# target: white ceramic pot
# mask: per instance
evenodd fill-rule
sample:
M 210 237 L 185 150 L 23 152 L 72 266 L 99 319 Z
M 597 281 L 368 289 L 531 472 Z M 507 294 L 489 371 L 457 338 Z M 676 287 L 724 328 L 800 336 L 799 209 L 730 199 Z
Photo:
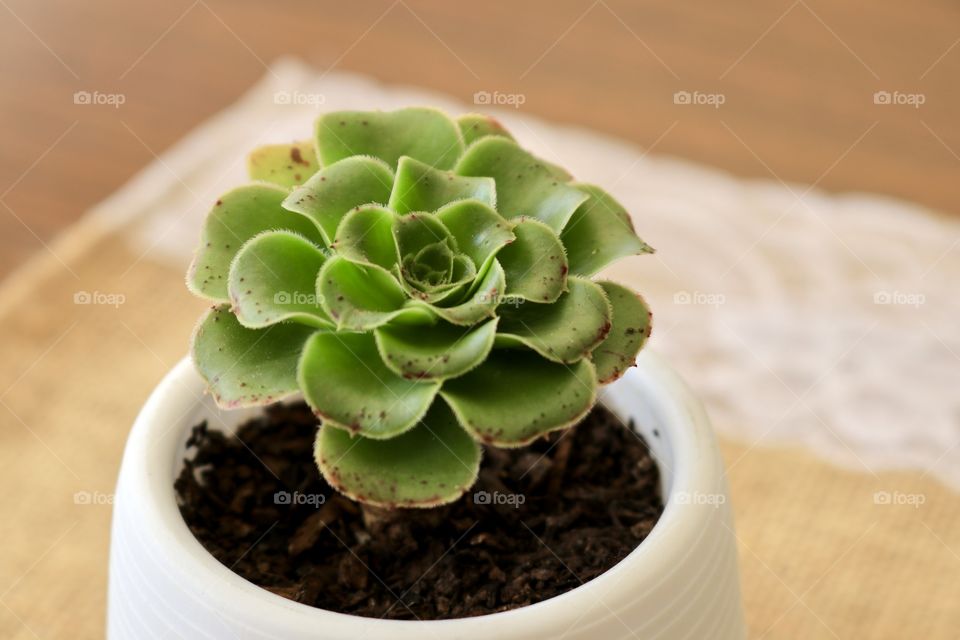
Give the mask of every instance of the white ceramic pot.
M 704 410 L 679 378 L 656 357 L 644 351 L 635 369 L 603 391 L 602 401 L 624 419 L 631 419 L 650 445 L 661 469 L 666 509 L 648 538 L 622 561 L 602 575 L 562 595 L 515 610 L 473 618 L 438 621 L 388 621 L 334 613 L 299 604 L 259 588 L 223 566 L 195 540 L 178 511 L 173 488 L 190 428 L 205 418 L 230 430 L 254 412 L 221 412 L 203 392 L 203 383 L 187 359 L 179 363 L 153 392 L 134 425 L 125 450 L 115 498 L 110 560 L 108 637 L 112 640 L 231 638 L 293 640 L 426 640 L 511 640 L 561 637 L 571 640 L 744 638 L 736 545 L 723 468 L 715 438 Z

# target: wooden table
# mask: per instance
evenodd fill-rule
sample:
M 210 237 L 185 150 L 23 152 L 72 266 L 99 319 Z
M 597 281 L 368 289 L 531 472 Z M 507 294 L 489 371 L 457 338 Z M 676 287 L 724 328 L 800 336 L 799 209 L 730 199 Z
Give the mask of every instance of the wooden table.
M 0 0 L 0 195 L 0 275 L 6 274 L 198 123 L 230 103 L 263 73 L 265 62 L 290 52 L 318 66 L 360 71 L 388 81 L 434 87 L 469 101 L 477 90 L 522 95 L 522 109 L 555 120 L 576 123 L 618 135 L 662 154 L 672 154 L 724 168 L 739 175 L 818 184 L 830 190 L 866 190 L 892 194 L 951 212 L 960 211 L 960 128 L 956 117 L 960 104 L 960 5 L 943 0 L 880 4 L 867 0 L 780 0 L 768 3 L 695 1 L 682 3 L 605 0 L 496 1 L 471 5 L 451 1 L 281 2 L 178 0 L 167 2 Z M 123 105 L 75 104 L 76 91 L 123 94 Z M 673 95 L 681 90 L 708 104 L 676 104 Z M 892 104 L 875 104 L 875 91 L 890 91 Z

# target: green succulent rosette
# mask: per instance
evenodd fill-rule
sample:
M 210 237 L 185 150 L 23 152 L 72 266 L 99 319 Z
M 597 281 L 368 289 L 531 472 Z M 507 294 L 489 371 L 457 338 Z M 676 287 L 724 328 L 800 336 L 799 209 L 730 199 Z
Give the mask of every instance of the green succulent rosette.
M 598 386 L 616 380 L 632 363 L 650 333 L 650 313 L 642 298 L 621 285 L 590 278 L 614 259 L 652 251 L 635 233 L 626 211 L 600 187 L 573 182 L 569 173 L 524 151 L 494 119 L 472 114 L 453 119 L 435 109 L 409 108 L 391 112 L 338 112 L 319 117 L 312 141 L 258 148 L 248 160 L 251 183 L 224 194 L 210 211 L 187 281 L 192 292 L 215 303 L 195 330 L 191 355 L 220 407 L 266 405 L 300 392 L 323 422 L 316 443 L 316 461 L 328 482 L 351 498 L 379 506 L 431 506 L 453 501 L 472 485 L 479 471 L 481 445 L 520 447 L 548 432 L 572 426 L 594 406 Z

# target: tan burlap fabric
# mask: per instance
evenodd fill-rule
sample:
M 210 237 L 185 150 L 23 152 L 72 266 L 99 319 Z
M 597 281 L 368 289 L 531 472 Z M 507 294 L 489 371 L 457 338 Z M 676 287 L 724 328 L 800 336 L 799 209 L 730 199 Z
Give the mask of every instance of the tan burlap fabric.
M 0 554 L 0 638 L 97 638 L 103 635 L 110 514 L 109 500 L 127 432 L 143 400 L 168 368 L 184 354 L 191 328 L 202 305 L 183 289 L 181 272 L 132 252 L 115 231 L 105 232 L 89 221 L 40 256 L 0 287 L 0 501 L 3 545 Z M 838 469 L 799 451 L 762 448 L 727 442 L 724 446 L 737 519 L 746 612 L 752 638 L 957 638 L 960 630 L 960 498 L 934 480 L 915 474 L 860 474 Z M 875 504 L 875 491 L 901 496 L 922 496 L 924 504 Z M 111 295 L 117 304 L 76 304 L 76 293 Z

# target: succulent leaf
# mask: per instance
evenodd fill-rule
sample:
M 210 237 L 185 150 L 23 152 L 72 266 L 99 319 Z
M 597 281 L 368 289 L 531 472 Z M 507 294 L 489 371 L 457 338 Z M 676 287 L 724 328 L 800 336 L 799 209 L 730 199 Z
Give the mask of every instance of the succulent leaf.
M 570 287 L 555 302 L 547 304 L 525 303 L 512 308 L 509 303 L 497 310 L 501 317 L 496 346 L 525 346 L 535 351 L 547 359 L 563 363 L 573 363 L 589 355 L 591 351 L 605 339 L 611 328 L 612 314 L 610 305 L 602 288 L 589 280 L 572 276 L 568 281 Z
M 653 252 L 652 248 L 636 236 L 629 214 L 613 197 L 598 187 L 581 183 L 578 188 L 589 195 L 589 199 L 576 210 L 561 234 L 561 240 L 566 248 L 571 274 L 591 276 L 619 258 Z
M 320 296 L 321 305 L 328 316 L 335 321 L 339 330 L 354 331 L 368 331 L 404 315 L 411 320 L 432 320 L 434 316 L 427 308 L 408 306 L 405 291 L 390 272 L 376 265 L 356 263 L 336 255 L 326 262 L 318 273 L 316 289 Z
M 229 293 L 238 322 L 249 328 L 260 328 L 284 321 L 295 320 L 312 326 L 333 328 L 333 324 L 318 302 L 316 292 L 316 275 L 326 258 L 318 247 L 304 237 L 288 231 L 267 231 L 245 243 L 232 262 L 229 274 Z
M 405 378 L 427 380 L 441 380 L 461 375 L 481 364 L 487 357 L 493 345 L 497 327 L 497 319 L 492 319 L 478 326 L 463 327 L 441 322 L 432 326 L 412 325 L 389 325 L 378 328 L 374 332 L 379 352 L 384 362 L 391 370 Z
M 503 248 L 498 254 L 498 259 L 503 266 L 506 277 L 506 296 L 539 302 L 554 302 L 566 288 L 568 266 L 564 248 L 559 238 L 548 226 L 534 219 L 522 219 L 514 225 L 512 230 L 516 240 Z
M 348 158 L 325 167 L 314 175 L 301 186 L 293 190 L 283 202 L 284 208 L 310 218 L 319 230 L 328 246 L 332 243 L 341 220 L 352 209 L 370 203 L 384 203 L 388 200 L 394 179 L 393 171 L 382 161 L 374 158 L 360 156 Z
M 556 233 L 560 233 L 573 213 L 587 198 L 587 194 L 566 183 L 568 176 L 562 175 L 552 166 L 519 147 L 516 142 L 500 136 L 488 136 L 478 140 L 468 148 L 456 166 L 456 173 L 467 176 L 491 176 L 496 181 L 498 210 L 507 219 L 522 216 L 534 217 L 545 223 Z
M 571 426 L 584 416 L 595 403 L 597 382 L 593 364 L 587 359 L 568 365 L 551 362 L 532 352 L 523 350 L 493 350 L 484 363 L 465 375 L 445 382 L 440 394 L 453 410 L 461 424 L 479 441 L 502 447 L 522 446 L 550 431 Z
M 369 333 L 341 333 L 319 330 L 306 341 L 297 371 L 298 380 L 307 402 L 325 424 L 373 439 L 392 438 L 414 427 L 427 411 L 441 385 L 440 381 L 424 381 L 405 378 L 390 370 L 379 357 L 374 337 Z
M 220 407 L 233 408 L 271 404 L 298 391 L 299 386 L 296 376 L 297 363 L 306 341 L 315 330 L 311 327 L 294 323 L 281 323 L 262 329 L 250 329 L 242 326 L 225 305 L 213 308 L 204 315 L 193 334 L 191 354 L 197 370 L 207 383 L 210 392 Z
M 313 140 L 288 144 L 274 144 L 262 146 L 256 149 L 248 156 L 247 167 L 250 180 L 269 182 L 285 188 L 296 186 L 302 183 L 319 169 L 319 165 Z
M 414 255 L 425 249 L 438 244 L 446 246 L 451 253 L 451 257 L 458 252 L 457 243 L 440 219 L 433 215 L 422 213 L 410 213 L 405 215 L 399 215 L 394 218 L 393 231 L 399 253 L 402 257 Z
M 456 241 L 458 247 L 462 254 L 470 258 L 480 272 L 484 272 L 493 258 L 501 248 L 515 240 L 515 236 L 511 230 L 512 225 L 486 204 L 475 200 L 465 200 L 451 203 L 436 211 L 436 217 L 440 220 Z
M 375 205 L 364 205 L 349 212 L 343 219 L 337 230 L 332 247 L 338 255 L 359 262 L 376 265 L 391 271 L 398 263 L 399 254 L 394 235 L 394 227 L 395 215 L 388 209 Z
M 451 306 L 443 306 L 419 303 L 434 314 L 453 324 L 463 326 L 469 326 L 495 316 L 497 307 L 502 297 L 505 285 L 504 271 L 497 260 L 493 260 L 489 268 L 467 300 L 459 304 Z
M 445 114 L 435 109 L 418 107 L 386 112 L 379 111 L 373 112 L 343 111 L 326 114 L 318 119 L 316 125 L 316 139 L 318 154 L 323 165 L 327 166 L 345 158 L 358 155 L 374 156 L 386 162 L 390 167 L 396 167 L 401 156 L 408 156 L 439 169 L 450 169 L 463 152 L 464 146 L 458 125 Z
M 251 184 L 233 190 L 222 196 L 208 214 L 202 231 L 201 242 L 192 262 L 187 278 L 187 286 L 197 295 L 216 302 L 229 302 L 228 287 L 228 275 L 231 262 L 243 244 L 255 236 L 267 230 L 286 229 L 298 233 L 322 246 L 323 241 L 314 225 L 309 221 L 282 208 L 281 204 L 287 194 L 286 190 L 274 185 L 262 184 Z
M 315 450 L 317 464 L 327 481 L 338 490 L 354 500 L 381 507 L 432 507 L 451 502 L 460 497 L 476 480 L 481 458 L 481 448 L 459 425 L 447 406 L 436 402 L 423 420 L 412 429 L 390 440 L 378 440 L 357 436 L 353 437 L 339 429 L 322 427 L 318 434 Z
M 613 313 L 611 329 L 606 338 L 592 353 L 592 359 L 596 366 L 598 378 L 602 384 L 607 384 L 619 378 L 629 367 L 634 366 L 637 355 L 651 334 L 652 326 L 652 317 L 648 307 L 642 297 L 622 285 L 607 281 L 598 282 L 610 301 Z
M 430 294 L 443 293 L 453 288 L 471 283 L 476 275 L 476 268 L 471 259 L 460 254 L 456 241 L 437 216 L 421 213 L 412 213 L 395 218 L 393 227 L 396 244 L 401 256 L 399 273 L 402 281 L 413 296 L 430 301 L 436 298 Z
M 512 136 L 503 126 L 499 121 L 492 117 L 479 114 L 466 114 L 459 117 L 457 120 L 465 145 L 469 146 L 479 138 L 490 135 L 495 135 L 504 137 L 508 139 L 513 140 Z
M 460 200 L 473 199 L 487 203 L 491 207 L 496 207 L 496 184 L 491 177 L 469 177 L 459 176 L 450 171 L 436 169 L 431 166 L 408 156 L 400 157 L 393 189 L 387 206 L 399 214 L 419 211 L 424 212 L 432 212 L 449 203 Z

